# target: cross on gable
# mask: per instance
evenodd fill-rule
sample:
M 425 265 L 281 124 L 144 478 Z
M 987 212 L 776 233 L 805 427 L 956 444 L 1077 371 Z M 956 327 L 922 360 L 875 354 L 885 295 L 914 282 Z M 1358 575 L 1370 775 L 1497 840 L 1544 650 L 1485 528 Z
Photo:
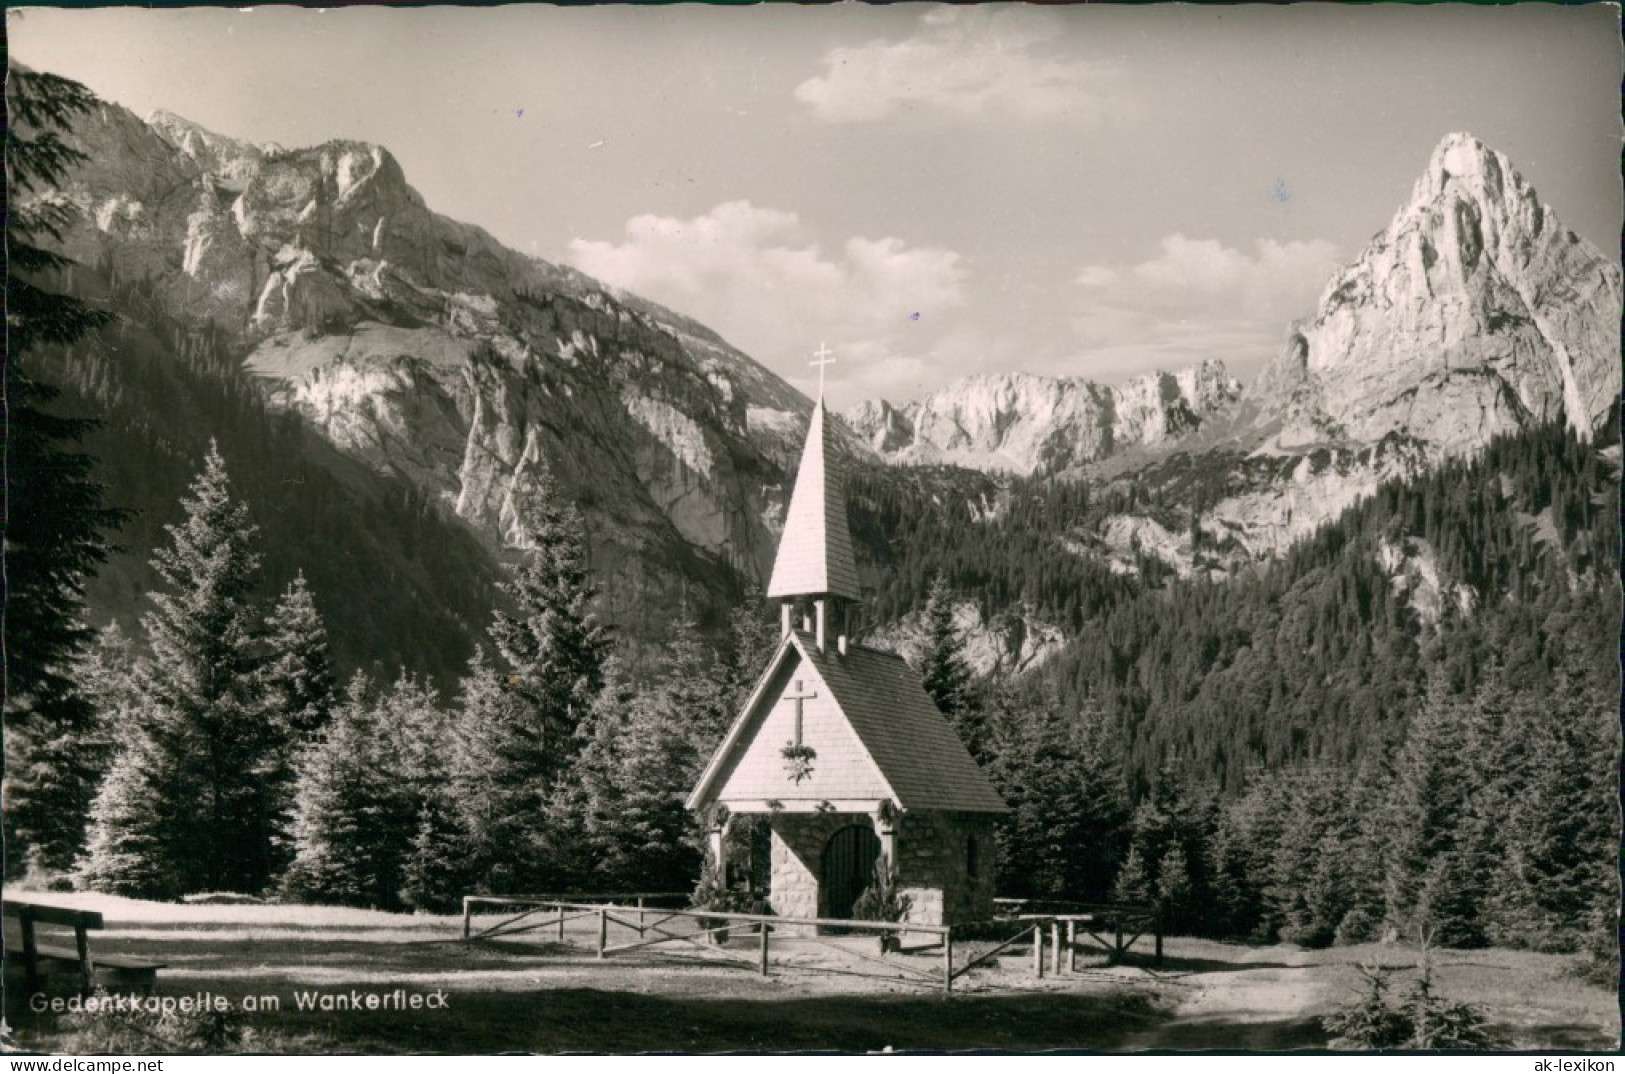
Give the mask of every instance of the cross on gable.
M 793 692 L 789 692 L 784 695 L 785 699 L 795 701 L 794 744 L 799 746 L 803 744 L 803 702 L 817 697 L 816 691 L 809 691 L 805 689 L 803 680 L 795 679 L 793 686 Z
M 824 392 L 825 367 L 835 363 L 836 361 L 826 344 L 821 342 L 819 350 L 815 354 L 815 360 L 809 364 L 819 369 L 819 398 L 822 399 Z

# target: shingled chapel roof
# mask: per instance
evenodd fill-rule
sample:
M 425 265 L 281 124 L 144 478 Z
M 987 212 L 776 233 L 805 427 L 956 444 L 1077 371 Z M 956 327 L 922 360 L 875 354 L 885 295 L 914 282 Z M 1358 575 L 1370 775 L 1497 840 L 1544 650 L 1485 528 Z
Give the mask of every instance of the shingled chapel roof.
M 784 639 L 751 697 L 689 799 L 690 809 L 710 804 L 749 745 L 763 716 L 779 698 L 766 691 L 784 662 L 798 654 L 825 685 L 893 793 L 894 803 L 902 809 L 989 813 L 1009 810 L 924 689 L 916 672 L 898 655 L 853 645 L 844 654 L 834 649 L 820 652 L 813 634 L 795 630 Z
M 826 430 L 825 406 L 821 398 L 814 409 L 767 594 L 770 599 L 827 594 L 852 600 L 860 599 L 859 581 L 846 514 L 846 502 L 839 460 Z

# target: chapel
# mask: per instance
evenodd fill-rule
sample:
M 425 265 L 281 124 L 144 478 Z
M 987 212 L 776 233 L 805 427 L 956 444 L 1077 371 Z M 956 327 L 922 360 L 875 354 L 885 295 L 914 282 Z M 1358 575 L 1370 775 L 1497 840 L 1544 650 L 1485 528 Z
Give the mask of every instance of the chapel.
M 860 592 L 840 465 L 820 393 L 810 424 L 767 595 L 780 603 L 781 638 L 748 699 L 699 779 L 686 804 L 706 821 L 713 863 L 725 876 L 728 825 L 741 816 L 765 816 L 770 833 L 769 905 L 783 917 L 848 918 L 882 859 L 894 869 L 899 891 L 910 900 L 909 921 L 922 924 L 953 924 L 993 917 L 994 819 L 1008 809 L 909 665 L 896 655 L 856 644 L 849 637 Z

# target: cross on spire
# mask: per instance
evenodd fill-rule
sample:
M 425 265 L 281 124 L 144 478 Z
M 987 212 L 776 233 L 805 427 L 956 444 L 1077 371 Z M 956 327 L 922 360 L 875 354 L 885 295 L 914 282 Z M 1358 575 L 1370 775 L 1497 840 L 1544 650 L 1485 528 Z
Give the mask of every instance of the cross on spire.
M 818 368 L 819 372 L 819 399 L 823 399 L 824 389 L 825 367 L 836 362 L 826 344 L 821 342 L 819 350 L 815 354 L 815 360 L 809 364 Z

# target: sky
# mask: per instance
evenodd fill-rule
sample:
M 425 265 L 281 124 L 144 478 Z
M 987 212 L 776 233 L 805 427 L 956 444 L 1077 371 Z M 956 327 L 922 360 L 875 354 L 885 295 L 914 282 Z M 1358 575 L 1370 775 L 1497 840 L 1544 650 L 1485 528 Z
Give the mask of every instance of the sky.
M 513 248 L 587 273 L 697 318 L 807 392 L 817 390 L 812 352 L 829 345 L 828 398 L 837 408 L 878 396 L 902 403 L 967 375 L 1015 370 L 1112 382 L 1217 357 L 1246 382 L 1279 350 L 1291 320 L 1311 315 L 1323 284 L 1389 222 L 1444 134 L 1465 129 L 1505 153 L 1570 227 L 1606 251 L 1619 250 L 1621 223 L 1618 6 L 1082 6 L 834 6 L 485 8 L 7 9 L 13 59 L 74 78 L 141 115 L 164 108 L 231 137 L 300 147 L 342 137 L 384 144 L 433 210 L 482 226 Z

